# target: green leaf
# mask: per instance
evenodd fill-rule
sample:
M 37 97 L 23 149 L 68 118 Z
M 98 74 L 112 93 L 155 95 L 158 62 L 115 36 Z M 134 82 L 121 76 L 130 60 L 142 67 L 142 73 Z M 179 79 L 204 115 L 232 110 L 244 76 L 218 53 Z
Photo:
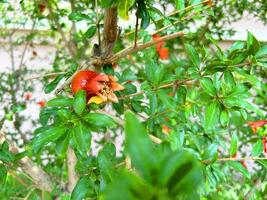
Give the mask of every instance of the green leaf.
M 189 44 L 185 44 L 185 48 L 188 55 L 191 61 L 194 65 L 194 66 L 199 68 L 200 64 L 200 59 L 198 54 L 196 50 L 193 46 Z
M 226 98 L 225 98 L 223 102 L 226 107 L 235 107 L 235 106 L 237 107 L 244 108 L 246 109 L 254 112 L 260 116 L 264 116 L 263 110 L 262 112 L 259 108 L 258 108 L 252 104 L 247 102 L 246 100 L 239 98 L 241 97 L 236 96 L 232 97 L 230 96 Z
M 13 113 L 16 113 L 22 111 L 26 109 L 26 105 L 22 104 L 17 104 L 15 105 L 13 104 L 10 109 Z
M 260 44 L 256 38 L 249 32 L 248 31 L 247 38 L 247 48 L 248 52 L 254 55 L 257 53 L 260 47 Z
M 224 79 L 225 83 L 231 87 L 234 87 L 235 85 L 235 80 L 233 75 L 232 72 L 231 72 L 227 70 L 225 71 L 224 72 Z
M 73 102 L 74 102 L 73 98 L 63 97 L 57 97 L 57 98 L 49 100 L 47 103 L 47 107 L 69 107 L 73 106 Z
M 236 134 L 233 134 L 231 138 L 231 142 L 229 154 L 230 154 L 230 157 L 234 156 L 237 152 L 238 146 L 238 138 Z
M 105 127 L 112 128 L 116 126 L 116 124 L 114 120 L 110 117 L 104 114 L 98 113 L 90 113 L 86 114 L 83 118 L 85 121 L 92 125 L 96 127 Z
M 148 26 L 150 22 L 150 16 L 146 7 L 146 5 L 144 1 L 145 0 L 139 0 L 138 2 L 137 0 L 138 6 L 137 14 L 140 19 L 141 17 L 141 27 L 142 29 L 146 29 Z
M 79 115 L 81 115 L 84 111 L 86 107 L 86 91 L 82 90 L 79 90 L 75 95 L 73 106 L 74 107 L 74 111 Z
M 55 147 L 55 150 L 58 155 L 63 156 L 65 155 L 68 147 L 69 146 L 70 136 L 69 132 L 67 132 L 63 135 L 58 139 L 57 139 Z
M 87 15 L 80 12 L 72 12 L 68 17 L 69 20 L 74 21 L 89 20 L 91 19 L 89 15 L 88 17 Z
M 152 176 L 152 172 L 151 169 L 155 167 L 155 158 L 153 154 L 152 144 L 143 126 L 138 120 L 136 116 L 131 112 L 127 111 L 125 114 L 126 123 L 125 124 L 126 139 L 125 143 L 125 147 L 129 154 L 131 158 L 131 161 L 133 165 L 141 175 L 142 176 L 147 180 L 151 180 Z
M 185 0 L 175 0 L 175 3 L 177 10 L 180 10 L 185 8 Z
M 73 140 L 74 146 L 82 155 L 86 155 L 90 148 L 91 140 L 91 134 L 90 130 L 85 124 L 80 121 L 79 121 L 77 125 L 75 126 L 73 134 Z
M 217 102 L 213 102 L 211 103 L 206 107 L 205 116 L 205 120 L 204 127 L 207 129 L 213 129 L 216 125 L 217 121 L 218 122 L 220 114 L 220 109 L 221 111 L 220 104 Z
M 263 45 L 265 46 L 262 46 L 256 54 L 256 58 L 259 58 L 267 56 L 267 45 Z
M 36 135 L 32 141 L 31 146 L 35 152 L 39 151 L 40 149 L 41 148 L 47 144 L 56 140 L 64 134 L 68 129 L 68 127 L 64 126 L 49 126 L 51 127 L 46 127 L 42 129 L 38 129 L 37 128 L 36 132 L 38 132 L 37 137 Z M 38 130 L 39 130 L 41 131 L 39 132 Z
M 82 200 L 86 198 L 87 197 L 94 197 L 95 195 L 95 185 L 93 181 L 91 180 L 90 176 L 84 176 L 82 177 L 81 177 L 79 181 L 78 181 L 71 194 L 71 200 Z
M 56 88 L 58 84 L 64 76 L 65 75 L 60 75 L 55 78 L 55 79 L 45 86 L 44 91 L 46 94 L 51 92 Z
M 136 0 L 120 0 L 118 6 L 118 15 L 125 20 L 128 20 L 129 18 L 128 12 L 130 8 L 134 5 L 135 1 Z
M 178 194 L 179 195 L 185 194 L 194 190 L 202 180 L 201 170 L 202 170 L 199 164 L 193 156 L 189 152 L 181 151 L 175 151 L 167 155 L 160 163 L 160 169 L 157 175 L 157 178 L 162 188 L 168 188 L 170 196 L 174 197 Z M 175 198 L 169 198 L 172 199 L 177 199 Z
M 225 110 L 224 109 L 221 113 L 220 118 L 221 125 L 225 127 L 226 126 L 228 126 L 229 122 L 229 113 Z
M 204 91 L 208 94 L 212 96 L 216 96 L 217 92 L 215 86 L 214 88 L 213 82 L 210 78 L 206 77 L 205 77 L 200 80 L 200 84 Z
M 213 160 L 215 159 L 217 155 L 218 145 L 216 144 L 210 144 L 205 150 L 203 153 L 202 159 L 205 160 Z
M 110 7 L 113 3 L 114 0 L 100 0 L 100 3 L 101 7 L 106 8 Z
M 85 33 L 86 34 L 84 34 L 87 39 L 88 39 L 92 38 L 95 34 L 97 30 L 96 26 L 90 26 Z
M 256 160 L 256 162 L 258 162 L 260 164 L 267 170 L 267 160 Z
M 243 175 L 249 179 L 251 177 L 248 171 L 247 172 L 247 168 L 246 170 L 241 163 L 236 161 L 229 161 L 228 164 L 236 170 L 243 174 Z
M 0 185 L 3 186 L 5 184 L 7 176 L 7 168 L 4 166 L 6 165 L 0 164 Z
M 252 152 L 252 156 L 258 156 L 262 154 L 264 148 L 263 141 L 262 143 L 261 139 L 258 139 L 256 143 L 253 145 Z
M 183 147 L 184 139 L 184 131 L 181 131 L 177 132 L 172 132 L 167 136 L 169 136 L 168 139 L 170 143 L 171 149 L 174 150 L 178 150 Z

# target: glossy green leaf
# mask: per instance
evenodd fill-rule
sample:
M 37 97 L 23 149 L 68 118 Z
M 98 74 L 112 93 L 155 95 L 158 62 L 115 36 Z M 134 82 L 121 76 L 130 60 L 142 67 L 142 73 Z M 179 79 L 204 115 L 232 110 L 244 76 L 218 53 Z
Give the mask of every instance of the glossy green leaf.
M 262 46 L 256 54 L 256 58 L 266 57 L 267 55 L 267 45 L 263 45 L 265 46 Z
M 100 3 L 101 7 L 105 8 L 109 7 L 113 4 L 114 0 L 100 0 Z
M 220 115 L 220 119 L 221 125 L 225 127 L 226 126 L 228 126 L 229 122 L 229 113 L 225 110 L 223 110 Z
M 86 155 L 90 148 L 91 144 L 91 133 L 89 127 L 84 124 L 85 123 L 81 122 L 82 121 L 78 122 L 74 129 L 73 134 L 73 140 L 74 146 L 82 155 Z
M 100 113 L 89 113 L 85 115 L 83 119 L 90 124 L 97 127 L 104 127 L 111 128 L 116 126 L 116 124 L 114 120 L 110 117 L 107 115 Z
M 73 104 L 74 100 L 72 98 L 64 97 L 59 96 L 59 97 L 52 99 L 47 102 L 47 107 L 69 107 L 73 106 Z
M 71 194 L 71 200 L 82 200 L 86 198 L 87 197 L 94 197 L 95 193 L 95 185 L 93 181 L 91 180 L 90 176 L 84 176 L 82 177 L 81 177 L 79 181 L 78 181 Z
M 14 160 L 14 155 L 12 154 L 8 151 L 0 151 L 0 161 L 2 161 L 6 163 L 11 162 L 15 161 Z
M 66 154 L 69 144 L 70 139 L 70 135 L 68 131 L 67 132 L 58 139 L 57 139 L 55 147 L 55 150 L 58 155 L 62 156 L 66 155 Z
M 155 159 L 153 155 L 152 143 L 151 142 L 143 126 L 138 120 L 137 118 L 132 112 L 128 111 L 125 115 L 126 122 L 125 125 L 126 138 L 125 145 L 126 149 L 130 155 L 133 166 L 135 167 L 146 180 L 151 180 L 152 176 L 151 171 L 151 169 L 155 167 Z
M 90 17 L 85 14 L 84 14 L 80 12 L 73 12 L 68 16 L 69 20 L 74 21 L 88 20 L 92 19 Z
M 200 63 L 200 59 L 198 53 L 195 48 L 191 45 L 189 44 L 185 44 L 185 48 L 188 56 L 189 56 L 189 58 L 193 64 L 195 66 L 193 67 L 198 67 L 199 69 Z
M 262 154 L 264 147 L 263 143 L 261 139 L 258 139 L 256 143 L 253 145 L 252 152 L 252 156 L 258 156 Z
M 6 165 L 0 164 L 0 185 L 3 186 L 5 184 L 7 176 L 7 168 L 4 166 Z
M 205 116 L 205 121 L 204 126 L 206 129 L 210 129 L 214 128 L 219 120 L 220 113 L 221 107 L 220 109 L 220 104 L 217 102 L 213 102 L 211 103 L 206 107 Z
M 58 84 L 62 79 L 64 76 L 65 75 L 60 75 L 55 78 L 55 79 L 45 86 L 44 91 L 46 94 L 51 92 L 56 88 Z
M 88 39 L 92 38 L 95 34 L 97 30 L 96 26 L 90 26 L 85 33 L 86 34 L 84 34 L 87 39 Z
M 229 151 L 230 157 L 234 156 L 237 152 L 238 148 L 238 138 L 236 134 L 233 134 L 231 138 L 230 150 Z
M 37 128 L 36 132 L 37 130 L 38 132 L 38 133 L 34 138 L 32 141 L 31 146 L 34 151 L 38 151 L 43 147 L 49 143 L 54 141 L 56 140 L 64 134 L 68 129 L 66 126 L 50 126 L 40 130 L 40 133 Z
M 212 96 L 216 96 L 217 92 L 215 86 L 214 88 L 213 82 L 210 78 L 206 77 L 205 77 L 200 80 L 200 84 L 204 91 L 208 94 Z
M 75 95 L 73 106 L 74 107 L 74 111 L 79 115 L 81 115 L 84 111 L 86 107 L 86 92 L 83 90 L 79 90 Z
M 185 0 L 175 0 L 175 3 L 177 10 L 180 10 L 185 8 Z
M 242 167 L 244 166 L 239 162 L 235 161 L 229 161 L 228 164 L 233 168 L 243 174 L 246 178 L 250 178 L 251 177 L 249 173 L 246 168 Z
M 160 170 L 157 177 L 161 186 L 168 188 L 170 194 L 173 198 L 171 199 L 176 199 L 175 196 L 179 194 L 180 195 L 184 194 L 193 190 L 193 188 L 196 188 L 199 183 L 201 183 L 202 178 L 201 173 L 201 168 L 199 164 L 196 160 L 190 153 L 183 151 L 176 151 L 169 154 L 162 160 Z
M 230 71 L 226 70 L 225 72 L 224 70 L 224 79 L 225 83 L 231 87 L 234 87 L 235 85 L 235 80 L 233 75 Z
M 118 15 L 125 20 L 128 20 L 129 19 L 129 15 L 128 13 L 130 8 L 134 5 L 135 1 L 136 0 L 120 0 L 118 4 Z
M 217 155 L 218 145 L 216 144 L 210 144 L 205 150 L 203 153 L 202 158 L 204 160 L 213 160 L 215 159 Z
M 26 109 L 26 105 L 22 104 L 17 104 L 15 105 L 11 105 L 10 111 L 11 110 L 14 114 L 15 113 L 22 111 Z
M 255 55 L 258 51 L 260 47 L 260 43 L 258 41 L 255 37 L 256 36 L 252 35 L 249 31 L 247 34 L 247 49 L 251 54 Z

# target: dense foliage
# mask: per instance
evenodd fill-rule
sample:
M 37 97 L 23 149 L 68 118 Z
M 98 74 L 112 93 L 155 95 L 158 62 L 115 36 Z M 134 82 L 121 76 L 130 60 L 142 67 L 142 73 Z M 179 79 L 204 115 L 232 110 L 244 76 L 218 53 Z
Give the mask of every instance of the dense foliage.
M 43 0 L 10 2 L 4 0 L 0 2 L 1 27 L 1 37 L 9 41 L 9 52 L 13 61 L 9 72 L 0 73 L 0 93 L 3 115 L 0 121 L 1 128 L 0 165 L 0 199 L 24 198 L 29 199 L 124 199 L 263 199 L 267 198 L 267 157 L 267 116 L 267 79 L 267 46 L 260 43 L 248 30 L 246 41 L 236 41 L 226 50 L 221 49 L 219 41 L 234 34 L 234 30 L 227 30 L 223 25 L 241 18 L 244 13 L 250 13 L 266 24 L 266 2 L 230 0 L 221 1 L 177 0 L 160 1 L 154 0 L 85 0 L 79 1 Z M 47 102 L 37 102 L 41 108 L 38 122 L 32 122 L 37 126 L 30 139 L 20 149 L 14 139 L 6 136 L 17 134 L 23 135 L 21 125 L 26 118 L 19 113 L 25 109 L 34 89 L 33 82 L 23 79 L 27 75 L 31 75 L 37 71 L 45 93 L 56 94 Z M 56 54 L 51 68 L 46 72 L 28 67 L 24 62 L 25 53 L 37 39 L 41 45 L 51 45 L 51 41 L 55 42 Z M 17 65 L 13 50 L 20 46 L 25 47 Z M 8 120 L 14 122 L 14 133 L 3 129 L 4 124 Z M 20 29 L 31 27 L 26 35 L 13 37 Z M 54 157 L 46 164 L 42 163 L 44 155 Z M 123 146 L 117 142 L 124 137 Z

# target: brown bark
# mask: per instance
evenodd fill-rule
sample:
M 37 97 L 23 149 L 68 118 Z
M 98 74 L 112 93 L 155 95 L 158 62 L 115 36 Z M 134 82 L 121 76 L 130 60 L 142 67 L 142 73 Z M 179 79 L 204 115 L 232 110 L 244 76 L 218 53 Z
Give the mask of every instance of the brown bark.
M 115 44 L 117 37 L 118 33 L 117 20 L 117 7 L 113 7 L 111 8 L 107 8 L 105 11 L 104 27 L 103 36 L 103 40 L 101 44 L 102 55 L 104 58 L 109 56 L 112 54 L 112 50 Z
M 75 170 L 76 162 L 77 164 L 77 159 L 75 154 L 73 150 L 69 146 L 67 153 L 67 158 L 68 174 L 68 191 L 71 192 L 75 186 L 79 178 Z

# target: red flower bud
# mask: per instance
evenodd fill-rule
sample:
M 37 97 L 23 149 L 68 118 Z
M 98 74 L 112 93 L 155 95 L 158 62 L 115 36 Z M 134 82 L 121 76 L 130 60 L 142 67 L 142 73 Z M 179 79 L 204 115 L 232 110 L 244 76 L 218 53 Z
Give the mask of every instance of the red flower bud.
M 264 126 L 267 122 L 267 120 L 257 120 L 259 121 L 250 122 L 246 123 L 252 128 L 252 130 L 255 134 L 257 132 L 257 128 Z
M 24 96 L 25 101 L 26 100 L 30 100 L 32 98 L 32 94 L 30 93 L 25 93 Z
M 45 107 L 46 103 L 45 101 L 40 101 L 36 103 L 41 107 Z
M 46 5 L 42 3 L 41 2 L 38 6 L 40 13 L 43 13 L 46 7 Z
M 167 48 L 162 48 L 161 50 L 160 48 L 159 55 L 160 59 L 165 60 L 169 58 L 169 49 Z

